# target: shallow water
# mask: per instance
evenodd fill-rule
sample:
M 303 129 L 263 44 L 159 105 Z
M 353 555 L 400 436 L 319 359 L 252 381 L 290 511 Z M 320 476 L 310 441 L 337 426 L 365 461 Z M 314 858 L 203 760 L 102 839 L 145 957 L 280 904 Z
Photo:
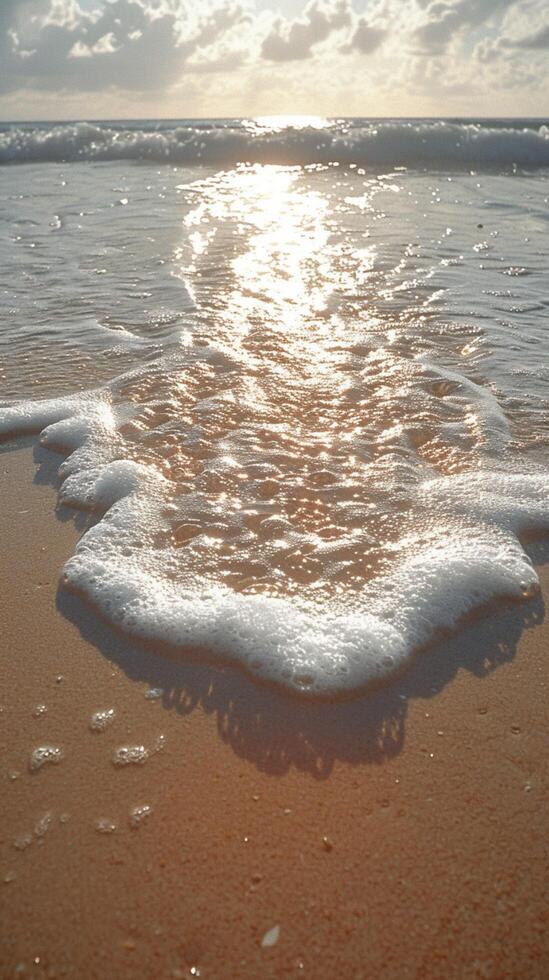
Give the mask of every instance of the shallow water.
M 0 247 L 4 320 L 1 364 L 4 400 L 0 423 L 3 434 L 42 430 L 43 443 L 70 456 L 62 468 L 64 502 L 107 513 L 83 538 L 64 578 L 121 627 L 146 639 L 238 661 L 253 674 L 307 694 L 350 692 L 399 668 L 416 648 L 495 595 L 532 595 L 538 579 L 515 535 L 549 526 L 547 501 L 548 343 L 547 251 L 549 171 L 508 173 L 508 164 L 472 173 L 442 165 L 427 171 L 316 164 L 305 167 L 257 164 L 222 169 L 90 160 L 73 164 L 27 163 L 5 170 Z

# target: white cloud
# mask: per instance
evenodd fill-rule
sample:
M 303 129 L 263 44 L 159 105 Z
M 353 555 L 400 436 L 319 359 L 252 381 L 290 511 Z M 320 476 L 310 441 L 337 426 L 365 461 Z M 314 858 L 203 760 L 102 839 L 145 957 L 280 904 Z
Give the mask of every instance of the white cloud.
M 264 40 L 261 49 L 263 57 L 271 61 L 280 62 L 305 59 L 309 57 L 313 46 L 329 38 L 332 33 L 350 25 L 352 21 L 352 8 L 349 0 L 312 0 L 306 6 L 302 17 L 290 22 L 280 19 L 275 21 L 270 32 Z
M 533 93 L 549 87 L 549 63 L 547 57 L 549 46 L 549 8 L 545 0 L 523 0 L 509 10 L 502 22 L 500 31 L 496 37 L 484 38 L 480 40 L 475 49 L 475 56 L 479 63 L 489 67 L 503 87 L 529 89 Z
M 195 53 L 215 43 L 235 26 L 246 22 L 247 13 L 240 3 L 204 3 L 196 5 L 179 0 L 110 0 L 91 13 L 85 12 L 75 0 L 55 0 L 51 5 L 45 0 L 26 0 L 37 11 L 34 20 L 21 16 L 21 8 L 25 0 L 8 0 L 9 8 L 4 8 L 2 15 L 6 23 L 3 55 L 4 67 L 0 81 L 0 92 L 37 87 L 54 91 L 98 91 L 114 87 L 127 90 L 162 90 L 179 79 L 189 58 Z M 32 40 L 32 53 L 23 58 L 22 51 L 25 34 Z M 17 36 L 17 44 L 9 35 L 7 25 L 11 25 Z
M 116 42 L 114 33 L 111 31 L 100 38 L 90 47 L 79 41 L 75 43 L 68 53 L 68 57 L 91 57 L 95 54 L 114 54 L 119 48 Z
M 503 38 L 501 43 L 509 47 L 513 47 L 517 49 L 534 50 L 532 51 L 549 49 L 549 24 L 521 38 L 514 39 L 510 38 Z
M 520 0 L 434 0 L 426 6 L 423 21 L 415 28 L 414 37 L 420 47 L 427 51 L 443 51 L 448 44 L 457 36 L 480 26 L 496 17 Z
M 6 117 L 62 114 L 66 117 L 97 115 L 242 115 L 290 112 L 329 114 L 541 114 L 547 110 L 543 90 L 549 88 L 549 0 L 367 0 L 329 0 L 296 0 L 293 15 L 281 16 L 277 0 L 269 10 L 264 0 L 37 0 L 0 0 L 0 112 Z

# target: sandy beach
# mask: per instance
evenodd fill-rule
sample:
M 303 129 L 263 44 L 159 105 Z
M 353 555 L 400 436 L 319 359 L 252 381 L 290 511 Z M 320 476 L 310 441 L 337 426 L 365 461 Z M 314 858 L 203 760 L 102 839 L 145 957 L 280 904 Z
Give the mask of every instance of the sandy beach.
M 58 588 L 59 574 L 87 518 L 55 506 L 55 471 L 60 458 L 26 441 L 1 447 L 0 471 L 3 608 L 1 738 L 3 792 L 0 849 L 1 977 L 140 978 L 248 978 L 286 976 L 377 978 L 545 978 L 549 969 L 547 804 L 549 800 L 547 737 L 548 636 L 542 597 L 500 609 L 418 659 L 400 680 L 372 695 L 334 706 L 305 704 L 255 685 L 235 671 L 173 662 L 130 645 L 98 620 L 93 611 Z M 530 547 L 548 595 L 547 547 L 539 543 Z M 47 746 L 60 751 L 39 766 L 34 750 Z
M 549 297 L 549 0 L 317 0 L 0 0 L 0 593 L 3 605 L 0 678 L 0 980 L 531 980 L 549 979 L 549 625 Z

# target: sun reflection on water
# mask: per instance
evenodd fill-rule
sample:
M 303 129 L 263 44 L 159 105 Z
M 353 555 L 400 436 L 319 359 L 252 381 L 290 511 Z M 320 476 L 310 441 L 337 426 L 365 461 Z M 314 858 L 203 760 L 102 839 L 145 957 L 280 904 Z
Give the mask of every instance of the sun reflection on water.
M 292 596 L 301 604 L 358 596 L 365 584 L 397 559 L 402 533 L 419 479 L 459 466 L 460 454 L 483 439 L 464 419 L 461 405 L 440 397 L 431 370 L 415 357 L 418 336 L 427 328 L 427 313 L 418 317 L 400 296 L 407 279 L 406 254 L 389 263 L 378 253 L 384 242 L 375 225 L 382 212 L 375 208 L 376 179 L 330 172 L 307 174 L 299 167 L 245 165 L 201 179 L 189 187 L 181 240 L 174 257 L 174 273 L 183 279 L 196 304 L 183 361 L 159 380 L 158 374 L 144 400 L 159 404 L 142 423 L 150 432 L 143 443 L 163 459 L 163 472 L 173 481 L 177 512 L 172 523 L 172 546 L 183 554 L 177 574 L 245 592 Z M 452 447 L 441 436 L 442 422 L 453 435 Z M 165 384 L 165 402 L 158 396 Z
M 200 188 L 200 202 L 185 218 L 186 240 L 176 256 L 180 271 L 202 311 L 215 310 L 216 318 L 221 313 L 218 329 L 231 346 L 261 329 L 264 341 L 262 354 L 269 359 L 269 341 L 279 345 L 279 368 L 287 367 L 290 356 L 297 359 L 299 372 L 321 371 L 334 358 L 330 352 L 350 326 L 344 326 L 343 306 L 356 289 L 364 286 L 375 261 L 375 246 L 369 243 L 353 249 L 335 238 L 329 196 L 301 183 L 301 169 L 273 165 L 241 167 L 219 176 L 206 196 Z M 205 257 L 219 262 L 214 286 L 211 266 L 203 262 Z

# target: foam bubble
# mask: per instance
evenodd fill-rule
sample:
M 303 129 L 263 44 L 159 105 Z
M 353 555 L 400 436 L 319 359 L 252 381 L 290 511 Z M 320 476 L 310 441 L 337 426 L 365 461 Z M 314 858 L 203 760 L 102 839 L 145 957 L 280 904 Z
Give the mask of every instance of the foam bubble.
M 51 828 L 54 816 L 51 811 L 47 811 L 37 820 L 32 831 L 23 833 L 16 838 L 13 845 L 17 850 L 26 850 L 35 840 L 38 844 L 42 844 L 45 836 Z
M 162 750 L 165 743 L 165 736 L 159 735 L 151 746 L 147 747 L 143 744 L 125 745 L 119 747 L 113 752 L 112 761 L 114 765 L 119 766 L 138 764 L 143 764 L 154 754 Z
M 117 748 L 114 752 L 112 758 L 113 763 L 117 766 L 123 766 L 133 764 L 143 764 L 148 760 L 150 753 L 148 749 L 143 745 L 134 745 L 130 746 L 126 745 Z
M 164 694 L 164 690 L 158 687 L 154 687 L 148 689 L 145 693 L 145 699 L 150 700 L 160 700 Z
M 63 757 L 64 753 L 62 748 L 48 744 L 36 747 L 31 754 L 29 762 L 29 767 L 32 772 L 37 771 L 45 765 L 55 765 L 59 764 Z
M 115 822 L 111 819 L 107 817 L 99 817 L 95 822 L 95 828 L 98 833 L 105 834 L 111 834 L 115 832 L 117 828 Z
M 110 708 L 108 709 L 102 709 L 97 711 L 91 716 L 89 724 L 90 730 L 94 732 L 102 732 L 115 720 L 116 713 L 114 708 Z
M 264 934 L 261 941 L 261 946 L 264 948 L 270 948 L 276 945 L 280 937 L 280 925 L 275 925 Z
M 43 838 L 52 826 L 53 820 L 53 813 L 49 810 L 40 818 L 37 821 L 34 828 L 34 836 L 37 838 Z
M 129 820 L 132 828 L 136 829 L 152 814 L 153 810 L 149 804 L 135 805 L 130 811 Z

